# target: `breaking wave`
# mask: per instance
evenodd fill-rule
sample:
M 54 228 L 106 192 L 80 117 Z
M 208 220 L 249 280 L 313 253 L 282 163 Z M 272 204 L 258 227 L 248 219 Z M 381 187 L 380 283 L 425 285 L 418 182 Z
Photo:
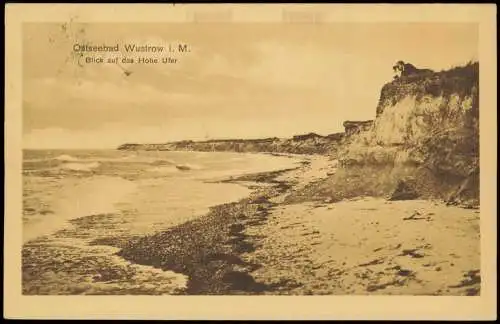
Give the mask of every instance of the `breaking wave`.
M 56 160 L 66 162 L 72 162 L 79 161 L 79 159 L 70 155 L 63 154 L 56 157 L 53 159 Z
M 82 171 L 89 172 L 96 168 L 100 166 L 100 162 L 93 162 L 89 163 L 66 163 L 59 168 L 64 169 L 76 171 Z

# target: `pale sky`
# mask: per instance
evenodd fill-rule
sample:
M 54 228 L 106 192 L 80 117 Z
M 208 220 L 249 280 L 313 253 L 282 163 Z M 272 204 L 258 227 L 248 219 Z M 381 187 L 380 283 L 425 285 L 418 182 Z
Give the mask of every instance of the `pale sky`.
M 393 78 L 392 65 L 400 59 L 419 67 L 441 70 L 477 59 L 478 26 L 471 24 L 390 23 L 386 24 L 337 23 L 333 24 L 275 23 L 253 23 L 151 24 L 94 24 L 88 25 L 24 24 L 23 71 L 23 139 L 25 148 L 96 148 L 115 147 L 125 142 L 146 142 L 155 143 L 186 139 L 284 137 L 311 132 L 325 135 L 343 130 L 342 121 L 373 119 L 382 86 Z M 121 68 L 113 64 L 79 66 L 72 49 L 74 44 L 83 41 L 97 45 L 134 44 L 162 45 L 180 42 L 190 45 L 191 53 L 177 54 L 178 64 L 140 65 L 123 65 L 133 73 L 126 77 Z

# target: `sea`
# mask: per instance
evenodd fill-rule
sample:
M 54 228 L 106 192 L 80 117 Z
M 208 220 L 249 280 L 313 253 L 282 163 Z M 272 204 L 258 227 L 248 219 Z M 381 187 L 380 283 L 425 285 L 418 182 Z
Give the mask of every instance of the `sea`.
M 23 295 L 71 295 L 78 294 L 101 295 L 151 295 L 174 294 L 186 287 L 187 277 L 179 273 L 131 263 L 116 255 L 120 245 L 133 238 L 154 234 L 206 214 L 211 206 L 236 201 L 250 195 L 251 189 L 243 183 L 231 183 L 219 181 L 240 175 L 299 167 L 300 160 L 289 156 L 275 156 L 267 154 L 216 152 L 132 151 L 107 150 L 23 150 L 23 233 L 22 270 Z

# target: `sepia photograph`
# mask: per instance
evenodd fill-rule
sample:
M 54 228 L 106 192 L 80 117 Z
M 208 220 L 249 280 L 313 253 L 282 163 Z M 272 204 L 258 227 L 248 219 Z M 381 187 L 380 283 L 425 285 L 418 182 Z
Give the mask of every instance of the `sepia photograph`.
M 322 10 L 284 10 L 279 21 L 232 21 L 231 10 L 195 11 L 186 14 L 185 21 L 93 21 L 74 16 L 66 20 L 23 21 L 20 34 L 20 152 L 22 209 L 15 218 L 22 219 L 20 260 L 21 294 L 25 296 L 123 295 L 134 296 L 312 296 L 481 296 L 484 288 L 481 217 L 495 217 L 481 213 L 480 180 L 480 116 L 483 64 L 480 48 L 480 23 L 464 21 L 336 21 L 326 19 Z

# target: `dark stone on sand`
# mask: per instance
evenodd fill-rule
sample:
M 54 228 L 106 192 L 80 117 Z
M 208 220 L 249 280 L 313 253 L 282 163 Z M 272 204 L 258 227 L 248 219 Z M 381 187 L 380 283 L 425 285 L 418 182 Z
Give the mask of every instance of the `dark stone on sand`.
M 253 200 L 252 199 L 252 203 L 257 204 L 266 204 L 270 203 L 270 202 L 267 197 L 263 196 L 260 196 L 258 197 Z
M 422 258 L 425 256 L 417 251 L 419 250 L 417 249 L 406 249 L 402 251 L 401 256 L 409 256 L 413 258 Z
M 376 284 L 368 285 L 366 289 L 368 292 L 372 292 L 383 289 L 387 288 L 389 286 L 398 286 L 402 285 L 402 282 L 395 280 L 390 282 L 381 284 Z
M 469 286 L 476 284 L 480 284 L 481 282 L 481 278 L 479 274 L 479 270 L 471 270 L 463 275 L 465 278 L 459 284 L 455 285 L 451 285 L 448 287 L 453 288 L 459 288 Z
M 233 224 L 229 226 L 230 234 L 234 235 L 239 233 L 243 231 L 244 227 L 244 225 L 240 224 Z
M 390 201 L 405 200 L 411 200 L 416 199 L 420 196 L 416 190 L 415 179 L 411 178 L 400 179 L 394 191 L 391 196 L 388 200 Z
M 243 241 L 238 244 L 237 244 L 234 249 L 236 253 L 247 253 L 252 252 L 256 250 L 253 244 L 245 241 Z
M 369 262 L 361 264 L 358 265 L 360 266 L 367 266 L 380 264 L 384 262 L 384 259 L 382 258 L 378 258 L 380 259 L 375 259 Z
M 401 269 L 397 272 L 398 275 L 403 276 L 410 276 L 413 272 L 411 270 Z

